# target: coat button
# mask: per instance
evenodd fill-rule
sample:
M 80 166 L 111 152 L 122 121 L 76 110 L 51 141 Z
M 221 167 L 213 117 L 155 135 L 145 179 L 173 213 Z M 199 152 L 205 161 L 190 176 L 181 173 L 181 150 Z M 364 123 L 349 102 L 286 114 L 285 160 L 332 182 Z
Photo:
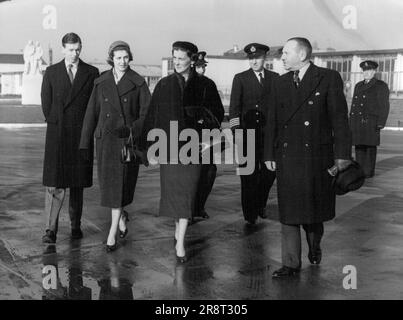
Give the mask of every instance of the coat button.
M 259 123 L 259 120 L 256 120 L 256 123 Z
M 310 122 L 309 121 L 305 121 L 304 124 L 305 126 L 309 126 L 310 124 Z
M 108 98 L 105 98 L 106 103 L 108 100 Z
M 363 104 L 360 105 L 363 106 Z
M 121 117 L 122 117 L 122 114 L 118 115 Z
M 259 115 L 259 112 L 256 112 L 256 115 Z
M 286 125 L 285 124 L 284 129 L 287 129 L 289 127 Z
M 364 94 L 363 96 L 364 100 L 366 97 Z
M 314 104 L 313 101 L 309 101 L 308 103 L 309 105 L 313 105 Z
M 260 106 L 256 105 L 256 109 L 257 108 Z
M 353 97 L 356 99 L 359 97 L 357 96 Z
M 288 145 L 287 143 L 284 143 L 283 146 L 284 147 L 286 148 Z
M 351 113 L 351 115 L 354 115 L 354 113 Z
M 354 107 L 355 105 L 356 104 L 351 105 Z
M 360 115 L 363 113 L 359 112 L 359 116 Z
M 108 117 L 110 117 L 110 114 L 108 113 L 105 115 Z
M 123 101 L 126 102 L 127 102 L 127 98 L 124 98 Z
M 305 147 L 309 147 L 309 143 L 308 145 L 306 142 Z

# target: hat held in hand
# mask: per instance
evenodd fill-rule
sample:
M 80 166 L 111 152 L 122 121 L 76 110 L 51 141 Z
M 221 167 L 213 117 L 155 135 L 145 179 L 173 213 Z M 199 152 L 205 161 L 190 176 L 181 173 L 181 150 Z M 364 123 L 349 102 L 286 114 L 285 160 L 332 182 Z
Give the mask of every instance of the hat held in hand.
M 351 191 L 357 190 L 364 184 L 365 180 L 365 175 L 363 170 L 359 164 L 355 161 L 352 162 L 347 168 L 342 171 L 337 173 L 338 174 L 334 177 L 333 184 L 334 188 L 337 195 L 343 195 Z

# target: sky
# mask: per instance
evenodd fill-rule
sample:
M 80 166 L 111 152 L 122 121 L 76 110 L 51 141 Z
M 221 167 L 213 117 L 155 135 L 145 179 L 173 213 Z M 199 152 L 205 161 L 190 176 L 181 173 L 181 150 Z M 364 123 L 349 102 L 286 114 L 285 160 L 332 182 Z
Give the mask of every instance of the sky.
M 0 3 L 0 53 L 20 53 L 29 40 L 40 41 L 45 52 L 44 57 L 46 62 L 48 47 L 53 47 L 54 61 L 61 60 L 61 37 L 68 32 L 77 32 L 83 40 L 82 58 L 90 62 L 105 62 L 109 45 L 116 40 L 124 40 L 131 46 L 136 64 L 160 64 L 162 57 L 170 56 L 171 46 L 174 41 L 181 40 L 193 42 L 201 49 L 212 55 L 219 55 L 237 45 L 241 48 L 251 42 L 258 42 L 273 46 L 283 45 L 288 38 L 295 36 L 305 36 L 321 48 L 331 47 L 340 50 L 392 49 L 403 48 L 403 0 L 112 0 L 13 0 Z M 47 11 L 49 7 L 54 11 Z

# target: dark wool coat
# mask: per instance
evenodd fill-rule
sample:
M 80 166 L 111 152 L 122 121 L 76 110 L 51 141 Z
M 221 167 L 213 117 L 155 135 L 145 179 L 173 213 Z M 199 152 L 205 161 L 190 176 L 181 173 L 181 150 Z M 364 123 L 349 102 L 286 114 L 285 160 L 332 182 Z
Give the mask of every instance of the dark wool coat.
M 184 108 L 187 106 L 203 106 L 210 110 L 221 124 L 223 120 L 224 114 L 224 109 L 218 92 L 215 83 L 207 77 L 198 75 L 193 69 L 190 76 L 185 86 L 181 88 L 180 75 L 174 73 L 160 80 L 157 84 L 154 90 L 148 114 L 145 121 L 142 139 L 142 145 L 144 149 L 152 143 L 146 141 L 148 132 L 154 128 L 162 129 L 167 133 L 168 141 L 168 149 L 169 151 L 170 131 L 170 121 L 178 121 L 179 131 L 188 127 L 186 123 Z M 184 144 L 187 142 L 181 142 L 179 147 Z
M 198 75 L 192 70 L 186 85 L 181 80 L 181 76 L 175 73 L 168 76 L 160 80 L 154 90 L 148 114 L 146 118 L 142 140 L 144 146 L 149 145 L 146 141 L 147 134 L 151 129 L 156 128 L 162 129 L 167 133 L 168 139 L 168 149 L 169 151 L 170 131 L 170 121 L 178 121 L 180 130 L 187 128 L 187 123 L 185 115 L 185 108 L 188 106 L 203 106 L 209 109 L 213 113 L 220 123 L 223 119 L 224 111 L 216 86 L 213 81 L 206 77 Z M 190 218 L 194 211 L 197 188 L 200 176 L 201 164 L 192 164 L 186 165 L 180 163 L 176 164 L 161 164 L 160 172 L 161 188 L 160 215 L 168 216 L 176 218 Z M 186 142 L 178 143 L 179 148 Z
M 263 160 L 264 137 L 267 124 L 268 110 L 270 104 L 270 99 L 273 94 L 273 87 L 275 80 L 279 77 L 277 73 L 264 69 L 264 74 L 263 87 L 259 82 L 252 68 L 247 70 L 235 75 L 232 86 L 229 113 L 230 123 L 235 119 L 239 119 L 239 127 L 243 129 L 259 129 L 254 133 L 256 134 L 255 145 L 256 154 L 255 155 L 256 160 Z M 244 136 L 244 150 L 246 150 L 246 133 Z M 257 134 L 260 134 L 258 138 Z
M 132 164 L 121 164 L 120 159 L 121 149 L 128 138 L 119 138 L 115 130 L 125 125 L 132 127 L 137 142 L 142 129 L 143 121 L 148 109 L 151 97 L 148 87 L 144 79 L 134 71 L 129 68 L 116 86 L 112 70 L 106 72 L 96 79 L 85 117 L 81 138 L 80 149 L 89 149 L 94 136 L 96 141 L 96 153 L 98 176 L 101 194 L 101 205 L 106 207 L 115 208 L 126 206 L 132 202 L 138 173 L 138 165 Z
M 352 133 L 352 145 L 361 145 L 376 146 L 380 144 L 380 130 L 385 126 L 389 112 L 389 90 L 387 84 L 380 80 L 373 78 L 366 85 L 364 81 L 362 81 L 356 84 L 354 91 L 350 114 L 350 126 Z
M 348 125 L 348 112 L 346 100 L 343 91 L 343 82 L 338 72 L 329 69 L 321 68 L 311 64 L 303 78 L 300 87 L 296 89 L 293 82 L 293 73 L 289 72 L 281 76 L 276 84 L 275 107 L 271 109 L 274 114 L 269 116 L 269 130 L 265 152 L 265 160 L 276 160 L 279 212 L 280 222 L 284 224 L 308 224 L 322 222 L 335 218 L 335 193 L 331 184 L 332 179 L 326 170 L 334 165 L 334 159 L 351 159 L 351 135 Z
M 95 79 L 99 75 L 98 69 L 85 63 L 80 60 L 78 66 L 76 75 L 73 84 L 70 82 L 64 60 L 47 68 L 43 79 L 41 92 L 42 108 L 47 124 L 45 149 L 43 173 L 43 185 L 51 187 L 58 187 L 62 188 L 71 187 L 90 187 L 92 184 L 92 162 L 81 158 L 79 151 L 79 146 L 82 124 Z

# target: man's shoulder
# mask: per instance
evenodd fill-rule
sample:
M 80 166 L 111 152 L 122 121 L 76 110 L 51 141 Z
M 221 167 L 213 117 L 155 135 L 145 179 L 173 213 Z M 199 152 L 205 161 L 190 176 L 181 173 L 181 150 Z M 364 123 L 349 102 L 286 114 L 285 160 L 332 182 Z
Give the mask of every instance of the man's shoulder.
M 248 69 L 239 73 L 235 74 L 234 78 L 240 78 L 240 79 L 248 77 L 249 74 L 250 76 L 251 71 L 254 72 L 250 69 Z
M 88 72 L 92 73 L 99 74 L 99 72 L 98 68 L 95 67 L 83 61 L 80 62 L 82 66 L 88 70 Z

